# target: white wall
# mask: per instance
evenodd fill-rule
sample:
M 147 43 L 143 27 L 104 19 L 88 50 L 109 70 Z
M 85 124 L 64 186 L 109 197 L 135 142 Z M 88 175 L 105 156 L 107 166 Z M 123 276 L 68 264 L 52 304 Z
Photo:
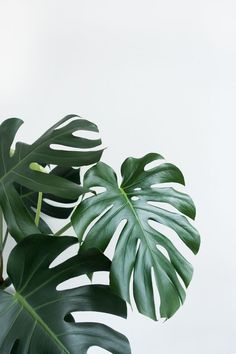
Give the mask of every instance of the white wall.
M 128 335 L 135 354 L 236 354 L 235 320 L 236 314 L 236 262 L 235 191 L 236 175 L 235 162 L 236 60 L 236 2 L 228 0 L 165 0 L 88 1 L 74 0 L 39 0 L 20 1 L 0 0 L 0 120 L 12 116 L 22 117 L 26 122 L 18 137 L 31 142 L 51 124 L 67 113 L 77 113 L 99 124 L 104 143 L 108 147 L 102 159 L 117 169 L 126 156 L 140 156 L 150 151 L 159 152 L 182 169 L 186 178 L 187 190 L 196 202 L 198 212 L 196 224 L 202 235 L 201 251 L 197 257 L 192 257 L 195 271 L 184 307 L 171 319 L 165 323 L 154 322 L 130 311 L 128 322 L 107 316 L 109 324 Z M 89 353 L 100 353 L 105 352 L 94 347 Z

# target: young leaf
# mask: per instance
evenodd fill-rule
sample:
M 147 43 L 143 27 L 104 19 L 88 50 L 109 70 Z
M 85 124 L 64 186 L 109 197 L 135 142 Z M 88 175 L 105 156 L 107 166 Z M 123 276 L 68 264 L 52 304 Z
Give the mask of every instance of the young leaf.
M 198 252 L 200 241 L 199 234 L 184 215 L 194 219 L 195 215 L 195 208 L 192 200 L 189 196 L 169 187 L 161 188 L 153 185 L 170 182 L 184 184 L 184 178 L 179 169 L 172 164 L 164 163 L 150 169 L 145 169 L 146 164 L 162 158 L 159 154 L 149 154 L 140 159 L 128 158 L 121 167 L 121 172 L 123 179 L 121 186 L 117 185 L 117 178 L 113 170 L 105 164 L 100 162 L 88 170 L 84 178 L 84 184 L 87 188 L 104 187 L 105 191 L 84 200 L 79 204 L 72 216 L 72 223 L 80 241 L 83 240 L 81 251 L 94 247 L 104 251 L 108 245 L 118 226 L 122 220 L 127 220 L 120 234 L 116 247 L 111 270 L 110 279 L 112 288 L 126 301 L 130 302 L 130 282 L 132 271 L 134 275 L 133 286 L 134 297 L 137 307 L 140 312 L 156 320 L 156 312 L 153 293 L 152 268 L 160 297 L 160 317 L 170 318 L 177 310 L 185 298 L 185 290 L 178 277 L 182 278 L 183 283 L 188 286 L 192 276 L 192 267 L 168 238 L 150 224 L 149 220 L 166 226 L 173 230 L 179 237 L 194 253 Z M 168 203 L 181 213 L 171 212 L 150 202 Z M 91 223 L 93 224 L 84 239 L 85 232 Z M 162 247 L 167 252 L 168 256 L 161 251 Z
M 7 268 L 9 277 L 14 285 L 15 293 L 13 294 L 0 290 L 0 352 L 6 354 L 40 354 L 44 353 L 57 354 L 85 354 L 91 346 L 98 346 L 105 349 L 114 354 L 130 354 L 130 347 L 127 339 L 121 334 L 103 324 L 88 322 L 76 322 L 70 312 L 79 311 L 94 311 L 108 313 L 126 318 L 127 314 L 125 302 L 111 292 L 109 286 L 101 285 L 90 285 L 59 291 L 55 288 L 61 283 L 73 277 L 91 272 L 102 271 L 110 271 L 110 261 L 96 249 L 90 250 L 83 254 L 75 256 L 54 267 L 49 267 L 55 258 L 68 247 L 77 242 L 75 237 L 57 237 L 32 235 L 19 242 L 10 255 Z
M 36 163 L 42 166 L 49 164 L 66 167 L 89 165 L 98 161 L 102 155 L 102 150 L 90 150 L 102 144 L 100 139 L 93 140 L 80 137 L 76 137 L 73 133 L 77 131 L 98 131 L 97 126 L 86 120 L 78 118 L 72 121 L 68 120 L 78 116 L 70 115 L 64 118 L 48 130 L 38 139 L 31 145 L 25 144 L 17 141 L 14 153 L 12 153 L 11 147 L 16 133 L 23 122 L 20 119 L 14 118 L 9 119 L 3 122 L 0 127 L 0 202 L 8 228 L 12 236 L 18 241 L 27 235 L 39 232 L 39 230 L 36 226 L 32 214 L 25 205 L 16 189 L 16 185 L 25 187 L 32 191 L 37 192 L 49 193 L 56 197 L 68 199 L 76 199 L 80 195 L 84 193 L 87 189 L 67 179 L 53 173 L 47 174 L 32 168 Z M 59 146 L 71 147 L 73 150 L 53 149 L 52 144 Z M 79 148 L 79 151 L 73 148 Z

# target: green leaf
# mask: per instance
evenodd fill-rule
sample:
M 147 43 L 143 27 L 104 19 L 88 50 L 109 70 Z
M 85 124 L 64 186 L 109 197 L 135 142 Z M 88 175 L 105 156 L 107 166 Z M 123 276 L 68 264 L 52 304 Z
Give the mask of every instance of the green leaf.
M 0 290 L 0 352 L 6 354 L 50 354 L 85 354 L 90 346 L 98 346 L 116 354 L 130 354 L 130 347 L 127 339 L 121 334 L 103 324 L 88 322 L 76 322 L 71 313 L 77 311 L 94 311 L 108 313 L 126 318 L 126 303 L 111 292 L 110 287 L 105 285 L 89 285 L 61 291 L 56 290 L 57 286 L 70 278 L 90 272 L 103 271 L 110 271 L 110 261 L 102 254 L 98 250 L 92 249 L 83 254 L 79 254 L 54 267 L 50 266 L 57 256 L 66 249 L 77 242 L 77 238 L 71 237 L 57 237 L 32 235 L 19 242 L 10 255 L 7 268 L 9 276 L 15 288 L 15 294 Z
M 9 230 L 12 236 L 18 241 L 27 235 L 39 232 L 39 230 L 34 223 L 34 217 L 22 200 L 17 190 L 17 185 L 27 188 L 32 191 L 52 195 L 56 197 L 68 199 L 76 199 L 79 195 L 84 194 L 87 189 L 68 179 L 53 173 L 48 174 L 38 170 L 32 169 L 37 164 L 43 167 L 50 164 L 67 168 L 92 164 L 98 161 L 102 155 L 102 150 L 94 150 L 90 149 L 100 145 L 101 139 L 92 140 L 72 135 L 77 131 L 98 131 L 96 125 L 84 119 L 77 118 L 74 120 L 68 121 L 78 116 L 70 115 L 64 118 L 48 130 L 38 139 L 31 145 L 25 144 L 21 142 L 17 142 L 14 150 L 10 149 L 16 133 L 23 122 L 20 119 L 14 118 L 9 119 L 3 122 L 0 127 L 0 204 L 3 210 L 5 219 L 8 225 Z M 63 148 L 55 149 L 51 147 L 54 145 L 72 148 L 69 150 L 64 150 Z M 79 147 L 79 151 L 74 149 Z
M 42 207 L 41 212 L 44 214 L 54 218 L 61 219 L 67 219 L 70 215 L 73 209 L 72 203 L 78 202 L 78 197 L 69 199 L 64 198 L 48 193 L 44 193 L 43 196 Z M 58 166 L 51 170 L 49 174 L 60 176 L 80 185 L 80 170 L 72 168 Z M 20 186 L 16 186 L 17 189 L 22 199 L 29 210 L 37 207 L 38 196 L 38 192 L 31 191 L 27 188 Z M 34 217 L 36 212 L 33 212 Z M 56 204 L 54 205 L 54 201 Z
M 160 317 L 169 318 L 175 313 L 185 298 L 185 289 L 189 284 L 192 277 L 192 267 L 189 263 L 177 249 L 169 238 L 158 230 L 155 226 L 151 226 L 150 221 L 155 221 L 158 225 L 162 224 L 173 230 L 186 246 L 196 254 L 199 248 L 200 240 L 198 232 L 190 223 L 184 215 L 193 219 L 195 215 L 195 208 L 192 200 L 189 196 L 174 189 L 160 184 L 173 182 L 184 185 L 184 178 L 179 169 L 170 163 L 162 163 L 158 166 L 148 169 L 144 167 L 152 161 L 163 159 L 160 155 L 152 153 L 139 159 L 129 158 L 122 164 L 121 171 L 123 179 L 120 188 L 117 183 L 117 178 L 113 170 L 105 164 L 100 162 L 88 170 L 84 178 L 84 184 L 87 188 L 104 187 L 105 191 L 84 200 L 79 204 L 72 216 L 72 223 L 82 245 L 81 251 L 94 247 L 99 248 L 102 252 L 106 249 L 117 228 L 121 221 L 126 220 L 119 237 L 116 247 L 111 270 L 110 279 L 112 288 L 124 299 L 130 303 L 130 286 L 131 276 L 133 271 L 133 292 L 138 311 L 154 319 L 157 318 L 153 292 L 152 269 L 160 298 Z M 176 212 L 169 211 L 164 208 L 166 203 L 175 208 Z M 165 203 L 162 207 L 149 203 L 151 202 Z M 185 285 L 180 282 L 179 276 Z

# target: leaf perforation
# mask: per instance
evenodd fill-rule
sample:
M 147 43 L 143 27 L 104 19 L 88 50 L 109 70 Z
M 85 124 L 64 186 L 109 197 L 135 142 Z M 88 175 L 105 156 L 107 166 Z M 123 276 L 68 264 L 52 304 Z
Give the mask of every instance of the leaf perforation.
M 0 298 L 1 308 L 8 307 L 6 314 L 0 314 L 0 328 L 4 327 L 6 321 L 12 324 L 11 328 L 6 327 L 7 334 L 3 331 L 0 335 L 0 349 L 5 354 L 11 354 L 12 344 L 17 343 L 13 350 L 19 350 L 23 353 L 34 354 L 48 353 L 59 354 L 63 353 L 72 354 L 87 354 L 88 349 L 93 346 L 98 346 L 107 350 L 114 354 L 130 354 L 129 343 L 125 337 L 111 328 L 98 323 L 71 321 L 65 320 L 65 316 L 73 312 L 84 311 L 91 311 L 102 312 L 126 318 L 127 311 L 125 302 L 115 295 L 107 285 L 89 285 L 61 291 L 57 291 L 56 285 L 74 276 L 84 275 L 95 271 L 108 271 L 110 267 L 110 260 L 97 250 L 90 250 L 81 255 L 77 255 L 52 268 L 47 267 L 56 257 L 76 242 L 74 237 L 57 237 L 32 235 L 17 244 L 10 255 L 7 269 L 9 277 L 12 281 L 15 290 L 14 295 L 0 290 Z M 48 256 L 36 271 L 34 271 L 38 264 L 37 260 L 42 260 L 46 249 Z M 19 285 L 18 276 L 22 271 L 24 269 L 23 283 Z M 27 290 L 19 293 L 19 288 L 24 289 L 27 282 Z M 15 304 L 10 309 L 9 304 Z M 58 336 L 64 332 L 65 336 Z M 32 269 L 27 265 L 32 264 Z M 24 321 L 24 328 L 21 326 Z
M 155 272 L 156 283 L 160 297 L 160 305 L 159 312 L 161 317 L 169 318 L 176 312 L 184 300 L 186 288 L 192 277 L 192 267 L 174 245 L 168 236 L 162 235 L 148 223 L 152 220 L 174 231 L 183 243 L 196 254 L 198 250 L 200 237 L 196 229 L 192 226 L 187 217 L 195 218 L 195 207 L 191 198 L 184 193 L 180 193 L 173 188 L 152 188 L 151 185 L 170 183 L 184 184 L 184 179 L 180 170 L 172 164 L 164 163 L 145 171 L 143 166 L 157 159 L 158 154 L 149 154 L 139 159 L 129 158 L 122 164 L 121 173 L 123 180 L 119 187 L 115 173 L 109 166 L 101 162 L 89 169 L 84 175 L 84 185 L 91 189 L 98 185 L 106 190 L 97 196 L 86 198 L 78 205 L 71 218 L 74 228 L 79 240 L 83 240 L 80 250 L 82 252 L 93 246 L 105 251 L 120 222 L 126 220 L 125 224 L 118 237 L 111 268 L 110 283 L 115 292 L 129 302 L 130 294 L 131 275 L 134 271 L 134 277 L 133 285 L 135 302 L 140 312 L 156 320 L 155 305 L 153 295 L 153 281 L 150 277 L 152 265 Z M 97 211 L 105 209 L 108 205 L 107 200 L 114 205 L 109 209 L 110 216 L 102 219 L 95 220 Z M 171 212 L 167 209 L 150 204 L 149 200 L 156 202 L 160 201 L 175 208 L 178 212 Z M 159 243 L 167 251 L 168 257 L 158 250 Z M 183 280 L 185 288 L 181 285 L 178 275 Z M 132 200 L 133 196 L 137 196 L 140 200 Z M 136 246 L 140 239 L 140 244 L 137 251 Z
M 79 178 L 74 182 L 75 177 L 71 177 L 57 171 L 47 174 L 41 171 L 35 171 L 37 166 L 30 167 L 31 163 L 43 166 L 50 164 L 59 167 L 69 168 L 92 164 L 97 162 L 100 158 L 103 151 L 100 146 L 101 144 L 101 139 L 89 139 L 81 141 L 79 137 L 73 136 L 72 133 L 79 130 L 88 131 L 98 131 L 97 127 L 89 121 L 73 116 L 76 120 L 71 125 L 68 121 L 72 116 L 67 116 L 52 127 L 31 145 L 20 142 L 15 143 L 15 150 L 11 154 L 12 148 L 11 148 L 16 134 L 23 122 L 17 118 L 11 118 L 5 121 L 0 127 L 0 157 L 1 161 L 0 172 L 0 204 L 6 219 L 7 224 L 10 234 L 14 237 L 17 242 L 29 234 L 37 233 L 42 230 L 43 233 L 51 231 L 45 221 L 41 219 L 38 226 L 34 223 L 33 213 L 31 206 L 34 201 L 30 201 L 30 193 L 21 198 L 22 189 L 28 189 L 27 193 L 36 192 L 50 193 L 58 198 L 62 197 L 70 199 L 78 200 L 79 196 L 89 191 L 81 186 Z M 67 151 L 55 150 L 50 149 L 50 144 L 58 143 L 62 146 L 72 148 Z M 60 218 L 67 216 L 73 210 L 64 210 L 60 210 Z M 49 214 L 55 214 L 56 208 L 48 208 Z M 56 128 L 65 122 L 68 124 L 56 131 Z M 79 151 L 75 150 L 82 145 L 87 147 Z M 11 190 L 15 186 L 16 194 Z M 65 190 L 68 190 L 68 194 L 65 194 Z M 43 208 L 47 210 L 45 203 Z M 6 193 L 3 188 L 4 185 Z M 22 220 L 22 222 L 16 220 Z

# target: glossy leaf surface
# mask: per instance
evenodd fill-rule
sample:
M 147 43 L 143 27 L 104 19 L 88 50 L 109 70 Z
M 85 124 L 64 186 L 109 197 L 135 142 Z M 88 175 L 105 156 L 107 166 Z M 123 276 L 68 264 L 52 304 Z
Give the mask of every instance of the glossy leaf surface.
M 67 219 L 70 215 L 73 209 L 71 205 L 78 201 L 78 197 L 68 199 L 48 193 L 44 193 L 43 198 L 41 212 L 44 214 L 54 218 L 61 219 Z M 48 173 L 50 174 L 62 177 L 80 185 L 80 170 L 72 168 L 66 167 L 57 166 L 57 167 L 53 169 Z M 18 186 L 17 189 L 24 203 L 29 211 L 37 208 L 38 193 L 30 190 L 26 187 Z M 34 218 L 35 216 L 35 212 L 33 212 Z
M 77 116 L 71 115 L 65 117 L 47 131 L 38 139 L 30 145 L 17 141 L 13 155 L 11 148 L 15 135 L 22 124 L 22 120 L 15 118 L 8 119 L 1 124 L 0 129 L 0 202 L 10 233 L 17 241 L 30 234 L 39 232 L 39 230 L 35 225 L 32 214 L 22 200 L 17 190 L 19 186 L 25 187 L 31 191 L 39 192 L 60 198 L 71 199 L 76 199 L 87 190 L 69 179 L 53 173 L 49 174 L 34 170 L 30 166 L 37 163 L 42 166 L 49 165 L 54 165 L 66 168 L 76 167 L 91 164 L 96 162 L 100 159 L 102 150 L 92 150 L 102 143 L 99 139 L 88 139 L 73 135 L 78 131 L 88 131 L 97 132 L 98 130 L 94 124 L 86 120 L 78 118 L 71 120 Z M 68 151 L 64 148 L 70 148 Z
M 189 196 L 163 184 L 171 182 L 184 185 L 183 175 L 177 167 L 168 163 L 162 163 L 158 166 L 148 169 L 147 164 L 163 158 L 157 154 L 149 154 L 140 159 L 128 158 L 121 167 L 121 172 L 123 180 L 119 188 L 116 175 L 109 166 L 101 162 L 88 170 L 84 178 L 84 184 L 87 188 L 104 187 L 105 191 L 84 200 L 79 204 L 72 216 L 72 222 L 80 241 L 83 241 L 81 251 L 94 247 L 99 248 L 102 252 L 106 249 L 121 221 L 126 221 L 119 236 L 114 255 L 110 276 L 111 286 L 121 297 L 130 303 L 130 281 L 133 272 L 133 292 L 138 311 L 154 319 L 157 319 L 153 291 L 153 287 L 157 286 L 160 298 L 160 317 L 170 318 L 184 301 L 185 297 L 185 289 L 189 284 L 192 277 L 192 267 L 175 246 L 168 236 L 158 230 L 158 225 L 164 225 L 173 231 L 194 254 L 198 252 L 200 241 L 199 234 L 185 216 L 194 219 L 195 215 L 195 207 L 192 200 Z M 170 211 L 165 208 L 166 203 L 173 207 L 177 211 Z M 151 225 L 151 221 L 155 222 L 157 226 Z M 155 281 L 152 280 L 152 270 Z
M 101 285 L 89 285 L 66 290 L 56 290 L 57 286 L 70 278 L 91 272 L 102 271 L 110 271 L 110 261 L 98 251 L 93 249 L 83 254 L 77 255 L 53 267 L 49 267 L 57 256 L 70 246 L 78 241 L 73 237 L 59 237 L 34 235 L 26 238 L 17 245 L 10 254 L 8 265 L 8 274 L 15 288 L 16 292 L 12 294 L 6 291 L 0 291 L 0 352 L 6 354 L 63 354 L 85 354 L 90 346 L 98 346 L 105 349 L 114 354 L 130 354 L 130 349 L 128 341 L 123 335 L 100 323 L 84 322 L 76 322 L 71 313 L 77 311 L 92 311 L 103 312 L 123 317 L 127 315 L 125 302 L 111 292 L 109 286 Z

